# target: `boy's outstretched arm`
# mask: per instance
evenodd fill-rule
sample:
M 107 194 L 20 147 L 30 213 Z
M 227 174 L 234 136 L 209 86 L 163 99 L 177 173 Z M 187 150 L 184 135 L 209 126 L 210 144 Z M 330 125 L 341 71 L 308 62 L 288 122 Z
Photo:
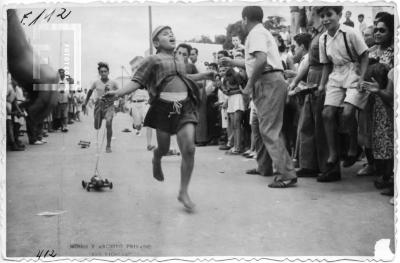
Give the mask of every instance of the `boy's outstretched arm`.
M 366 51 L 361 55 L 360 60 L 360 77 L 358 85 L 359 90 L 361 88 L 361 84 L 364 80 L 366 72 L 368 67 L 369 61 L 369 53 L 370 52 Z
M 217 74 L 218 73 L 214 71 L 210 71 L 208 72 L 192 74 L 187 74 L 186 76 L 194 81 L 209 80 L 214 80 Z
M 107 92 L 104 96 L 110 98 L 116 98 L 121 97 L 125 95 L 133 92 L 141 88 L 141 84 L 135 81 L 129 81 L 124 87 L 120 89 Z

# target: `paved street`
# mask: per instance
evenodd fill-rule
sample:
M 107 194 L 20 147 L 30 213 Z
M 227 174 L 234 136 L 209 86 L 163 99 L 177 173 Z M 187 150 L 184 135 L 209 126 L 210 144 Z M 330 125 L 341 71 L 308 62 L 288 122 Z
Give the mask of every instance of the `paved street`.
M 390 239 L 392 252 L 394 248 L 394 212 L 388 197 L 382 196 L 373 186 L 371 177 L 357 178 L 354 172 L 361 167 L 362 162 L 345 171 L 342 182 L 324 184 L 318 183 L 313 178 L 300 179 L 297 187 L 286 189 L 269 189 L 266 184 L 273 179 L 254 175 L 245 175 L 244 170 L 255 167 L 255 161 L 238 156 L 226 156 L 214 146 L 197 148 L 195 168 L 190 189 L 191 197 L 197 206 L 196 213 L 187 213 L 176 199 L 179 183 L 179 157 L 175 156 L 163 158 L 163 164 L 166 180 L 162 183 L 153 180 L 151 170 L 151 153 L 146 150 L 145 132 L 141 136 L 120 132 L 125 128 L 131 129 L 129 115 L 119 113 L 114 120 L 114 137 L 111 154 L 106 154 L 103 147 L 100 157 L 100 174 L 114 183 L 114 189 L 97 192 L 88 192 L 82 188 L 81 181 L 90 179 L 94 172 L 96 156 L 96 136 L 91 117 L 83 116 L 83 122 L 70 125 L 68 133 L 51 133 L 47 139 L 48 143 L 41 146 L 27 146 L 26 152 L 7 152 L 7 256 L 36 256 L 39 250 L 54 250 L 57 256 L 277 256 L 315 255 L 324 256 L 373 256 L 375 242 L 381 239 Z M 88 140 L 92 143 L 89 149 L 81 149 L 77 144 L 80 140 Z M 45 211 L 50 212 L 59 211 L 64 213 L 50 217 L 36 215 Z M 100 141 L 103 134 L 102 129 L 99 134 Z

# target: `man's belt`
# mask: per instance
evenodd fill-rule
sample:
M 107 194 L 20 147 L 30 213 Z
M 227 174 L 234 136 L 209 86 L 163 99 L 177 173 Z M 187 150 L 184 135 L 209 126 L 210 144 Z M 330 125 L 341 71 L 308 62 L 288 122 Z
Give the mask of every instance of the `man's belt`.
M 271 69 L 273 70 L 269 70 L 262 72 L 262 75 L 265 75 L 271 73 L 279 72 L 283 73 L 283 70 L 279 69 Z
M 146 102 L 148 100 L 132 100 L 133 104 L 134 103 Z

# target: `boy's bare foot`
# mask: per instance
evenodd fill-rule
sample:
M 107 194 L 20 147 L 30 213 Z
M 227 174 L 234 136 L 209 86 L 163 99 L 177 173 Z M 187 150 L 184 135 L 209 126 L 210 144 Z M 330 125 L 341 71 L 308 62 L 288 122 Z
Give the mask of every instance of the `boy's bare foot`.
M 164 182 L 164 177 L 161 166 L 161 160 L 155 161 L 154 156 L 152 162 L 153 166 L 153 177 L 157 180 L 162 182 L 163 180 Z
M 107 146 L 106 149 L 106 153 L 111 153 L 112 151 L 111 150 L 111 146 Z
M 193 210 L 195 208 L 195 204 L 191 201 L 188 194 L 186 193 L 184 193 L 180 192 L 177 199 L 178 199 L 178 201 L 182 203 L 186 209 L 191 210 Z

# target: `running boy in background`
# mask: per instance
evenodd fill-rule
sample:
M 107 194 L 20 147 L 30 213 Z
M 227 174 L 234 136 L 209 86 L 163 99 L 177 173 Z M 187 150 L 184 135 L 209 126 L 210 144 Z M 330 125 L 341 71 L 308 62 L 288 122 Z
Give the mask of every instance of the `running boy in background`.
M 94 128 L 98 131 L 101 127 L 102 119 L 106 119 L 107 139 L 106 152 L 111 153 L 112 126 L 112 122 L 115 111 L 113 103 L 103 100 L 102 101 L 102 96 L 108 91 L 113 90 L 117 90 L 118 87 L 116 82 L 108 78 L 109 72 L 109 68 L 108 64 L 103 62 L 98 62 L 98 71 L 100 76 L 100 80 L 96 80 L 92 85 L 87 94 L 86 100 L 82 106 L 83 110 L 86 111 L 86 106 L 91 96 L 94 91 L 96 92 L 95 96 L 96 98 L 95 102 L 94 115 Z
M 337 138 L 339 124 L 336 117 L 340 116 L 341 121 L 342 131 L 349 136 L 349 149 L 347 155 L 347 159 L 343 162 L 343 167 L 348 167 L 356 163 L 358 146 L 357 139 L 357 121 L 355 117 L 356 110 L 363 110 L 368 100 L 368 94 L 361 89 L 361 84 L 364 80 L 368 64 L 368 48 L 360 34 L 356 33 L 355 29 L 339 23 L 342 15 L 343 6 L 325 6 L 317 8 L 317 14 L 321 17 L 321 21 L 327 30 L 320 36 L 319 43 L 320 62 L 324 64 L 319 89 L 321 91 L 325 90 L 326 94 L 323 113 L 324 124 L 329 150 L 329 155 L 325 172 L 316 179 L 320 182 L 325 182 L 336 181 L 341 179 L 339 152 Z
M 214 78 L 215 74 L 214 72 L 191 74 L 186 74 L 186 66 L 184 62 L 176 57 L 174 53 L 176 42 L 171 27 L 167 26 L 159 26 L 152 32 L 152 39 L 154 46 L 157 50 L 157 54 L 145 58 L 138 68 L 128 85 L 119 90 L 107 92 L 105 97 L 111 99 L 115 99 L 142 88 L 148 88 L 150 95 L 150 108 L 145 118 L 144 125 L 156 129 L 156 133 L 158 146 L 153 152 L 153 176 L 156 180 L 161 181 L 165 180 L 161 165 L 161 160 L 169 151 L 171 135 L 176 134 L 179 148 L 182 154 L 181 173 L 181 182 L 178 197 L 178 201 L 182 203 L 186 209 L 192 210 L 195 206 L 188 194 L 188 188 L 192 173 L 194 164 L 195 146 L 195 126 L 198 121 L 198 116 L 196 106 L 198 102 L 197 89 L 196 81 Z

